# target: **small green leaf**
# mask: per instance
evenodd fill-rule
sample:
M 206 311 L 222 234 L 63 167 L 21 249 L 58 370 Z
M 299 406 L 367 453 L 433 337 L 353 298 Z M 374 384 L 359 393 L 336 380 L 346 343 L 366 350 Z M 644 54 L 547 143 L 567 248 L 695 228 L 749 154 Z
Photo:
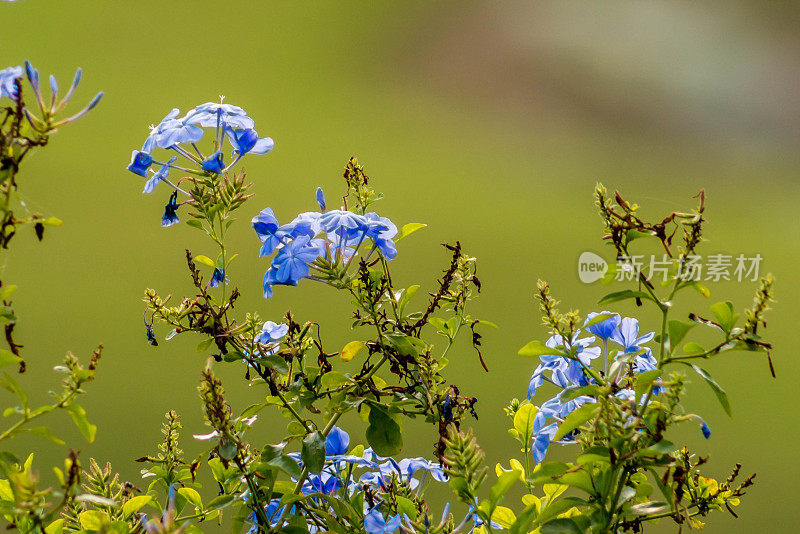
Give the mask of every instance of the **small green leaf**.
M 704 285 L 696 281 L 691 282 L 686 284 L 694 289 L 705 298 L 709 298 L 711 293 L 709 289 Z
M 732 417 L 732 409 L 726 393 L 716 381 L 711 376 L 707 371 L 695 365 L 689 365 L 699 376 L 705 380 L 717 397 L 720 403 L 727 414 Z
M 63 221 L 57 217 L 48 217 L 42 221 L 41 220 L 42 224 L 49 226 L 59 226 L 63 224 Z
M 208 266 L 212 268 L 215 268 L 216 266 L 215 262 L 208 257 L 204 255 L 198 255 L 194 257 L 195 261 L 204 265 Z
M 540 530 L 540 534 L 583 534 L 584 532 L 572 518 L 558 518 L 550 521 L 541 526 Z
M 211 345 L 213 341 L 213 338 L 209 338 L 202 341 L 197 345 L 195 349 L 197 353 L 202 353 L 206 351 Z
M 508 472 L 505 472 L 499 476 L 497 482 L 492 487 L 490 491 L 490 499 L 491 507 L 494 508 L 497 504 L 514 485 L 520 478 L 520 472 L 513 470 Z
M 86 417 L 86 412 L 83 407 L 77 404 L 71 404 L 66 408 L 72 417 L 74 422 L 81 433 L 90 443 L 95 441 L 97 426 L 91 424 Z
M 705 352 L 705 350 L 702 346 L 697 343 L 693 342 L 689 342 L 683 346 L 683 351 L 687 354 L 701 354 Z
M 696 325 L 676 320 L 670 320 L 668 324 L 668 333 L 670 345 L 674 351 L 685 337 L 689 330 Z
M 18 364 L 23 359 L 15 355 L 9 351 L 4 349 L 0 349 L 0 367 L 3 367 L 11 365 Z
M 64 441 L 53 434 L 48 427 L 44 426 L 38 426 L 24 429 L 24 431 L 38 436 L 50 441 L 59 445 L 63 445 L 66 443 Z
M 730 333 L 738 320 L 739 314 L 735 313 L 733 305 L 729 300 L 724 302 L 718 302 L 712 305 L 710 308 L 716 319 L 719 324 L 726 333 Z
M 531 357 L 536 357 L 545 355 L 562 356 L 566 356 L 566 353 L 558 349 L 550 348 L 536 339 L 527 344 L 518 351 L 518 356 Z
M 201 496 L 195 489 L 188 487 L 183 487 L 178 489 L 178 493 L 184 497 L 191 504 L 199 510 L 203 510 L 203 505 Z
M 350 379 L 342 373 L 337 371 L 330 371 L 320 377 L 320 383 L 322 387 L 328 390 L 337 388 L 342 385 L 350 382 Z
M 402 356 L 413 357 L 419 356 L 411 337 L 403 334 L 395 333 L 389 333 L 385 336 Z
M 312 474 L 319 474 L 323 468 L 326 454 L 325 445 L 325 440 L 319 431 L 314 431 L 306 436 L 303 440 L 301 455 L 304 464 Z
M 0 300 L 8 300 L 15 291 L 17 290 L 18 286 L 13 284 L 8 285 L 4 286 L 0 289 Z
M 381 456 L 392 456 L 399 453 L 402 450 L 403 444 L 401 429 L 399 423 L 381 406 L 372 405 L 368 417 L 369 425 L 366 430 L 366 439 L 375 452 Z
M 577 428 L 597 415 L 601 408 L 600 403 L 591 403 L 589 404 L 585 404 L 572 412 L 565 418 L 563 423 L 559 426 L 558 430 L 552 439 L 555 441 L 559 440 L 569 433 Z
M 531 438 L 534 420 L 538 411 L 538 409 L 533 404 L 524 404 L 515 412 L 513 423 L 515 428 L 520 435 L 524 436 L 524 442 L 527 442 Z
M 399 233 L 395 239 L 394 238 L 395 243 L 400 241 L 409 235 L 421 229 L 426 227 L 428 225 L 421 223 L 409 223 L 404 225 Z
M 109 516 L 103 512 L 95 510 L 87 510 L 79 514 L 79 522 L 82 528 L 88 531 L 98 531 L 102 529 L 104 524 L 109 523 Z
M 153 497 L 149 495 L 140 495 L 133 497 L 124 503 L 122 507 L 123 517 L 127 518 L 128 517 L 137 512 L 146 505 L 151 502 Z
M 275 354 L 276 355 L 267 356 L 259 358 L 258 362 L 275 371 L 279 374 L 284 374 L 288 373 L 289 369 L 288 365 L 281 355 Z

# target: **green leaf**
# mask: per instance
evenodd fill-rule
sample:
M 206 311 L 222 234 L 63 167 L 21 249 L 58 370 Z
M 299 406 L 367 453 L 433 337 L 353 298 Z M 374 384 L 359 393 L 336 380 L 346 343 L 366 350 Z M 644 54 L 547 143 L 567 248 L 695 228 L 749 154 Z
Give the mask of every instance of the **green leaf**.
M 48 427 L 44 426 L 37 426 L 35 427 L 27 428 L 23 431 L 39 436 L 56 444 L 60 445 L 64 445 L 66 443 L 64 441 L 53 434 Z
M 426 227 L 428 225 L 421 223 L 408 223 L 404 225 L 394 241 L 396 243 L 400 241 L 409 235 L 421 229 Z
M 381 456 L 392 456 L 399 453 L 402 450 L 403 444 L 401 429 L 399 423 L 381 406 L 372 405 L 368 417 L 369 425 L 366 430 L 366 439 L 375 452 Z
M 203 505 L 201 496 L 195 489 L 188 487 L 182 487 L 177 490 L 179 494 L 183 496 L 188 502 L 199 510 L 203 510 Z
M 259 358 L 258 362 L 275 371 L 279 374 L 284 374 L 288 373 L 289 369 L 288 365 L 281 355 L 275 354 L 276 355 L 267 356 Z
M 709 385 L 727 414 L 732 417 L 732 412 L 730 403 L 726 393 L 716 381 L 711 376 L 707 371 L 693 364 L 689 366 Z
M 584 532 L 572 518 L 558 518 L 548 522 L 541 526 L 540 533 L 543 534 L 583 534 Z
M 17 290 L 18 286 L 13 284 L 8 285 L 4 286 L 0 289 L 0 300 L 8 300 L 13 293 Z
M 194 260 L 199 263 L 203 264 L 212 268 L 216 268 L 216 266 L 215 262 L 208 257 L 204 255 L 198 255 L 194 257 Z
M 86 412 L 83 407 L 77 404 L 71 404 L 66 408 L 72 417 L 74 422 L 81 433 L 90 443 L 94 442 L 97 430 L 97 426 L 91 424 L 86 417 Z
M 299 478 L 301 471 L 296 461 L 295 461 L 290 457 L 284 454 L 279 454 L 273 458 L 269 459 L 267 463 L 280 469 L 293 478 Z
M 693 281 L 686 284 L 688 286 L 694 289 L 705 298 L 710 298 L 710 290 L 704 285 L 696 281 Z
M 670 345 L 673 351 L 677 348 L 679 344 L 685 337 L 689 330 L 690 330 L 696 325 L 693 323 L 687 323 L 676 320 L 670 320 L 668 324 L 668 333 Z
M 729 300 L 724 302 L 718 302 L 712 305 L 710 308 L 716 319 L 719 324 L 726 333 L 730 333 L 738 320 L 739 314 L 735 313 L 733 305 Z
M 494 508 L 497 504 L 514 485 L 520 478 L 520 473 L 515 470 L 505 472 L 498 477 L 498 481 L 493 485 L 490 491 L 490 498 L 491 508 Z
M 153 497 L 149 495 L 140 495 L 133 497 L 124 503 L 122 507 L 123 517 L 127 518 L 128 517 L 137 512 L 146 505 L 151 502 Z
M 596 416 L 599 412 L 601 408 L 600 403 L 592 403 L 590 404 L 585 404 L 572 412 L 566 417 L 563 423 L 559 426 L 558 430 L 552 439 L 555 441 L 559 440 L 569 433 L 577 428 L 584 423 Z
M 57 217 L 48 217 L 42 221 L 41 220 L 42 224 L 49 226 L 59 226 L 63 224 L 63 221 Z
M 420 287 L 419 285 L 412 285 L 407 288 L 403 293 L 398 302 L 398 309 L 400 314 L 402 314 L 405 308 L 408 303 L 418 291 Z
M 514 415 L 514 427 L 524 439 L 523 444 L 531 438 L 534 420 L 538 411 L 538 409 L 533 404 L 522 404 Z
M 342 385 L 350 382 L 350 378 L 349 378 L 342 373 L 337 371 L 331 371 L 321 376 L 320 381 L 321 385 L 327 390 L 334 389 Z
M 18 364 L 23 359 L 15 355 L 9 351 L 4 349 L 0 349 L 0 367 L 3 367 L 11 365 Z
M 526 534 L 531 530 L 530 528 L 538 514 L 537 506 L 535 503 L 527 506 L 520 514 L 508 530 L 509 534 Z
M 545 355 L 562 356 L 566 356 L 566 353 L 558 349 L 549 348 L 544 344 L 537 340 L 533 340 L 517 351 L 519 356 L 530 357 L 536 357 Z
M 364 343 L 360 341 L 351 341 L 345 345 L 341 351 L 341 358 L 343 362 L 348 362 L 352 360 L 362 349 L 366 347 Z
M 326 454 L 325 445 L 325 440 L 319 431 L 314 431 L 306 436 L 303 440 L 301 455 L 304 464 L 312 474 L 319 474 L 323 468 Z
M 109 521 L 107 514 L 96 510 L 88 510 L 83 512 L 79 516 L 79 522 L 82 528 L 88 531 L 97 531 L 101 529 L 104 523 Z
M 204 230 L 203 225 L 201 221 L 197 219 L 191 219 L 186 221 L 186 224 L 191 227 L 199 229 Z
M 49 524 L 45 529 L 45 534 L 60 534 L 63 532 L 64 518 L 58 519 Z
M 653 300 L 648 293 L 640 291 L 626 290 L 615 292 L 605 295 L 598 303 L 598 305 L 602 305 L 634 298 L 639 299 L 644 299 Z
M 418 352 L 411 337 L 403 334 L 395 333 L 387 333 L 386 337 L 394 347 L 402 356 L 413 357 L 418 356 Z
M 213 341 L 213 338 L 209 338 L 202 341 L 197 345 L 195 349 L 197 353 L 202 353 L 206 351 L 210 346 Z
M 236 498 L 232 495 L 220 495 L 208 503 L 207 508 L 208 511 L 214 510 L 218 510 L 226 507 L 233 503 Z
M 683 346 L 683 351 L 687 354 L 701 354 L 705 352 L 705 350 L 702 346 L 697 343 L 693 342 L 689 342 Z

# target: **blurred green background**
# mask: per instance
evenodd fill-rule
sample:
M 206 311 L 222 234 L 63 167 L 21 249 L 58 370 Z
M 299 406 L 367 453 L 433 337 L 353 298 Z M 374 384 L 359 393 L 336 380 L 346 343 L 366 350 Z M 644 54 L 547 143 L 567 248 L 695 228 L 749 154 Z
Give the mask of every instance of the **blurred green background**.
M 100 341 L 106 346 L 98 378 L 84 402 L 100 431 L 95 444 L 86 445 L 62 416 L 49 419 L 54 428 L 80 446 L 82 456 L 111 460 L 125 478 L 141 485 L 135 458 L 154 451 L 164 411 L 175 408 L 183 416 L 187 456 L 200 450 L 189 436 L 204 430 L 195 388 L 205 359 L 194 352 L 195 339 L 179 339 L 152 349 L 143 335 L 141 294 L 146 286 L 177 295 L 190 291 L 182 251 L 213 252 L 189 227 L 159 228 L 165 195 L 141 196 L 142 180 L 124 170 L 132 151 L 171 108 L 186 109 L 222 95 L 254 117 L 259 133 L 274 137 L 277 148 L 268 156 L 245 159 L 257 196 L 244 210 L 244 220 L 268 204 L 282 220 L 313 207 L 314 189 L 321 184 L 334 199 L 347 157 L 357 154 L 377 189 L 387 194 L 378 211 L 399 223 L 424 222 L 430 226 L 402 244 L 394 267 L 400 282 L 431 288 L 448 258 L 440 243 L 460 239 L 468 252 L 478 257 L 484 292 L 471 311 L 501 326 L 484 334 L 485 353 L 491 373 L 484 375 L 469 345 L 452 353 L 451 378 L 480 399 L 475 429 L 491 460 L 515 453 L 502 410 L 511 396 L 523 396 L 535 362 L 516 357 L 517 348 L 544 333 L 532 298 L 537 276 L 548 280 L 566 306 L 590 312 L 608 288 L 579 282 L 576 261 L 585 249 L 611 256 L 600 241 L 601 225 L 591 201 L 597 180 L 639 202 L 652 217 L 695 206 L 692 197 L 703 186 L 708 194 L 706 253 L 763 255 L 762 270 L 776 273 L 778 301 L 766 334 L 773 341 L 777 380 L 770 377 L 765 360 L 751 354 L 727 355 L 707 365 L 732 398 L 735 419 L 728 419 L 707 387 L 696 380 L 686 404 L 704 415 L 714 434 L 707 443 L 693 423 L 678 434 L 700 454 L 712 453 L 708 471 L 723 478 L 736 460 L 759 481 L 742 504 L 738 521 L 720 513 L 709 523 L 708 532 L 794 532 L 797 466 L 796 381 L 800 374 L 790 348 L 798 319 L 796 265 L 800 252 L 797 218 L 800 120 L 798 5 L 741 1 L 679 2 L 452 2 L 434 3 L 150 1 L 134 2 L 27 0 L 3 6 L 2 65 L 17 65 L 28 57 L 43 73 L 54 72 L 65 87 L 77 65 L 85 69 L 78 100 L 87 100 L 101 88 L 106 97 L 91 115 L 66 129 L 24 165 L 21 189 L 33 207 L 66 221 L 37 244 L 31 233 L 18 236 L 3 268 L 3 281 L 17 283 L 18 335 L 30 365 L 24 383 L 44 391 L 58 379 L 50 370 L 68 349 L 84 357 Z M 300 319 L 319 320 L 331 349 L 357 337 L 347 330 L 350 302 L 329 288 L 308 282 L 297 288 L 277 288 L 273 301 L 260 298 L 260 280 L 266 266 L 251 228 L 243 221 L 230 234 L 241 255 L 229 275 L 244 294 L 238 306 L 277 320 L 289 308 Z M 243 408 L 261 394 L 243 384 L 240 367 L 221 367 L 233 406 Z M 740 309 L 751 302 L 751 283 L 711 283 L 712 298 L 732 298 Z M 407 454 L 430 454 L 435 432 L 422 424 L 408 426 Z M 32 440 L 15 443 L 38 451 L 40 466 L 60 462 L 67 450 Z M 710 301 L 689 294 L 675 315 L 707 310 Z M 265 441 L 279 436 L 281 421 L 266 417 L 255 434 Z M 345 424 L 357 440 L 364 427 L 353 417 Z M 642 313 L 643 330 L 655 329 L 654 314 Z M 566 458 L 571 450 L 554 447 L 553 456 Z

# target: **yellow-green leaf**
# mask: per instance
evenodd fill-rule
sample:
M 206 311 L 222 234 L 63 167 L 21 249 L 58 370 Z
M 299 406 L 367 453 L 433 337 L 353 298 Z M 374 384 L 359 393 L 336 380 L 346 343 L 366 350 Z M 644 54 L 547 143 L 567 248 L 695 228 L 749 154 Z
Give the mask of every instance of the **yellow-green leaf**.
M 341 357 L 342 361 L 347 362 L 351 360 L 366 346 L 363 342 L 359 341 L 352 341 L 345 345 L 341 352 Z

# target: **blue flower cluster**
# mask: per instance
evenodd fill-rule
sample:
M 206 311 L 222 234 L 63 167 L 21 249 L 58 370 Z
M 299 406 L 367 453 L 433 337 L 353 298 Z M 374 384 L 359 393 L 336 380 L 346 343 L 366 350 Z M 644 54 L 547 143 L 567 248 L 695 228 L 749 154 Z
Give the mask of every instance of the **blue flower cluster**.
M 563 403 L 561 398 L 564 389 L 591 385 L 594 381 L 585 369 L 592 367 L 592 360 L 604 355 L 605 367 L 602 372 L 608 373 L 608 360 L 628 359 L 635 374 L 655 369 L 657 364 L 650 348 L 643 346 L 654 338 L 653 332 L 640 336 L 638 320 L 629 317 L 621 318 L 619 314 L 604 311 L 599 313 L 588 313 L 584 328 L 593 336 L 581 337 L 581 331 L 576 332 L 571 340 L 566 341 L 559 335 L 552 336 L 544 345 L 562 353 L 557 355 L 543 355 L 530 380 L 527 392 L 528 399 L 532 398 L 543 383 L 548 382 L 562 388 L 561 392 L 541 405 L 534 421 L 532 450 L 536 463 L 541 462 L 561 423 L 568 414 L 585 404 L 597 402 L 592 396 L 579 396 Z M 635 400 L 633 389 L 623 388 L 616 394 L 620 399 Z M 571 432 L 556 442 L 563 444 L 576 442 Z M 562 354 L 574 350 L 575 359 L 566 357 Z M 601 346 L 594 345 L 599 338 Z
M 430 479 L 440 482 L 446 482 L 447 478 L 440 464 L 421 458 L 413 458 L 396 461 L 392 458 L 379 456 L 370 448 L 357 447 L 351 450 L 349 434 L 341 428 L 334 426 L 325 441 L 326 458 L 323 470 L 318 474 L 311 474 L 302 485 L 301 492 L 313 499 L 315 494 L 331 494 L 350 497 L 356 492 L 369 488 L 376 497 L 376 503 L 371 507 L 365 500 L 364 509 L 364 528 L 368 534 L 389 534 L 399 529 L 403 518 L 399 515 L 387 516 L 381 510 L 380 493 L 387 490 L 391 484 L 400 484 L 411 490 L 417 489 Z M 280 499 L 276 499 L 268 504 L 265 512 L 274 528 L 283 516 L 284 507 L 280 505 Z M 298 464 L 298 468 L 302 468 L 303 463 L 299 453 L 291 453 L 287 455 Z M 317 531 L 313 524 L 309 523 L 308 528 L 312 534 Z M 253 533 L 259 531 L 255 525 L 248 532 Z M 316 504 L 325 505 L 323 500 L 315 500 Z M 249 520 L 256 522 L 254 513 Z
M 271 208 L 266 208 L 252 219 L 252 225 L 261 242 L 260 256 L 264 257 L 275 254 L 263 280 L 264 298 L 271 298 L 273 285 L 296 285 L 304 278 L 323 280 L 313 275 L 312 270 L 318 270 L 320 266 L 314 262 L 322 258 L 330 264 L 349 264 L 367 239 L 372 244 L 366 255 L 367 260 L 376 250 L 388 261 L 396 257 L 397 251 L 393 240 L 399 230 L 392 221 L 373 212 L 362 215 L 342 209 L 326 210 L 325 194 L 318 187 L 316 197 L 320 211 L 300 213 L 292 222 L 281 225 Z
M 259 137 L 254 127 L 255 123 L 241 107 L 228 104 L 207 102 L 194 108 L 181 117 L 179 109 L 175 108 L 156 125 L 151 126 L 151 130 L 141 149 L 132 152 L 128 170 L 147 179 L 142 193 L 152 193 L 159 182 L 164 182 L 172 188 L 174 193 L 188 194 L 168 179 L 171 168 L 195 175 L 206 176 L 223 174 L 237 164 L 242 157 L 248 154 L 266 154 L 274 148 L 274 141 L 268 137 Z M 177 194 L 166 207 L 161 226 L 170 226 L 180 221 L 175 212 L 181 204 L 177 203 Z M 206 128 L 214 130 L 213 152 L 209 155 L 204 154 L 197 144 L 204 136 Z M 158 148 L 172 151 L 176 154 L 165 161 L 154 160 L 153 151 Z M 230 162 L 226 164 L 223 149 L 225 138 L 231 146 Z M 190 163 L 190 167 L 175 165 L 180 156 Z M 154 165 L 158 166 L 157 170 L 151 169 Z

